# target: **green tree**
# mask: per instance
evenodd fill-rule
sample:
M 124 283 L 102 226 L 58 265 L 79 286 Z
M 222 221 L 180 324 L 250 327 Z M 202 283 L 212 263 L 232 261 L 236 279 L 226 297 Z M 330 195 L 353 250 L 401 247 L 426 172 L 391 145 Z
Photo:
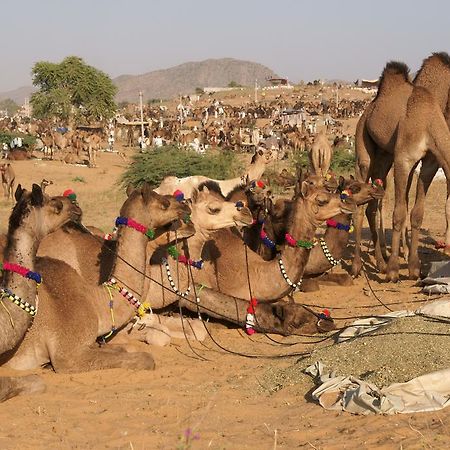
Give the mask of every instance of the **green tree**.
M 65 58 L 60 64 L 43 61 L 36 63 L 32 70 L 33 83 L 39 90 L 31 96 L 31 104 L 33 108 L 33 115 L 38 118 L 47 118 L 56 117 L 62 120 L 98 120 L 112 117 L 116 109 L 114 99 L 117 89 L 108 75 L 97 69 L 86 64 L 81 58 L 74 56 Z
M 228 87 L 232 88 L 236 88 L 241 87 L 243 86 L 241 85 L 235 81 L 233 79 L 228 85 Z
M 12 116 L 18 111 L 19 107 L 13 99 L 7 98 L 8 99 L 1 100 L 0 103 L 0 111 L 6 111 L 10 117 L 11 116 Z

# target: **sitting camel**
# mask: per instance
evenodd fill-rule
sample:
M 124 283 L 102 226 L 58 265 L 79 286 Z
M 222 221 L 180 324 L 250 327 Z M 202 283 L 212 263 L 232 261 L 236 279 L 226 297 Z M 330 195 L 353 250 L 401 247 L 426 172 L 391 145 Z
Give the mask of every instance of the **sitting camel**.
M 15 194 L 16 202 L 10 217 L 7 241 L 2 265 L 3 275 L 3 282 L 1 290 L 0 327 L 1 331 L 0 348 L 3 362 L 12 354 L 23 339 L 34 320 L 44 314 L 37 304 L 37 286 L 42 280 L 40 273 L 35 272 L 35 258 L 37 249 L 41 240 L 48 234 L 72 220 L 79 220 L 81 216 L 81 209 L 66 197 L 49 197 L 43 194 L 39 186 L 34 184 L 31 192 L 24 190 L 19 183 Z M 18 378 L 0 377 L 0 402 L 22 393 L 40 392 L 45 388 L 39 378 L 35 376 L 27 376 Z
M 0 169 L 3 189 L 4 191 L 4 196 L 13 200 L 13 195 L 15 180 L 15 173 L 11 164 L 7 163 L 2 163 L 4 164 L 0 164 Z
M 107 368 L 154 369 L 154 360 L 149 353 L 131 353 L 98 347 L 95 342 L 99 336 L 110 335 L 126 324 L 137 314 L 144 313 L 147 307 L 136 298 L 142 290 L 143 280 L 141 274 L 135 271 L 133 267 L 143 271 L 145 267 L 145 249 L 147 241 L 160 233 L 162 228 L 191 212 L 186 205 L 154 193 L 147 184 L 141 189 L 132 191 L 123 205 L 116 223 L 118 227 L 117 256 L 113 260 L 112 269 L 103 286 L 98 284 L 99 272 L 96 259 L 98 253 L 90 250 L 93 239 L 90 235 L 83 236 L 73 233 L 63 237 L 63 232 L 50 235 L 43 249 L 59 258 L 64 257 L 64 261 L 46 256 L 37 258 L 37 266 L 46 281 L 40 292 L 40 314 L 8 365 L 19 370 L 35 368 L 50 362 L 56 372 L 86 371 Z
M 172 279 L 173 268 L 169 266 L 169 270 L 165 277 L 160 273 L 165 270 L 160 266 L 161 260 L 151 261 L 151 278 L 157 280 L 157 284 L 146 292 L 146 298 L 151 299 L 155 308 L 161 308 L 178 301 L 191 311 L 204 313 L 234 323 L 245 324 L 246 308 L 250 305 L 246 299 L 250 297 L 250 290 L 260 303 L 257 329 L 276 333 L 285 334 L 301 330 L 308 332 L 322 331 L 327 328 L 319 321 L 315 315 L 298 305 L 281 302 L 271 304 L 291 292 L 299 284 L 312 244 L 311 240 L 320 222 L 341 212 L 352 213 L 355 208 L 351 200 L 346 203 L 337 195 L 311 185 L 306 180 L 300 182 L 299 192 L 289 222 L 289 233 L 285 236 L 289 243 L 277 261 L 265 261 L 242 245 L 240 236 L 229 230 L 218 230 L 204 246 L 200 254 L 196 249 L 196 257 L 202 260 L 202 270 L 179 270 L 180 281 L 176 283 Z M 196 248 L 194 243 L 187 240 L 188 250 L 192 256 L 191 247 Z M 194 287 L 201 284 L 201 289 Z M 160 288 L 161 283 L 166 289 Z
M 329 142 L 325 131 L 321 130 L 318 134 L 313 143 L 309 151 L 309 157 L 312 170 L 314 174 L 322 176 L 326 176 L 330 167 L 333 151 L 333 150 Z
M 247 170 L 243 176 L 226 180 L 214 180 L 220 187 L 222 193 L 225 197 L 237 186 L 245 184 L 247 179 L 254 180 L 260 179 L 264 172 L 266 167 L 274 158 L 273 151 L 260 147 L 253 156 Z M 199 175 L 182 178 L 171 176 L 166 177 L 155 191 L 160 194 L 172 194 L 177 190 L 182 191 L 186 199 L 191 198 L 194 189 L 198 187 L 202 183 L 211 179 L 204 176 Z

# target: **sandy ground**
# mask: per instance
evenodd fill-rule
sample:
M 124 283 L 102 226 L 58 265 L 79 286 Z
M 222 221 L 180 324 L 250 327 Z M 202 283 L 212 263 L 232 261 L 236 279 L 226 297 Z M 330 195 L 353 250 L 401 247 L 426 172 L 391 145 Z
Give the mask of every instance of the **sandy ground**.
M 56 374 L 49 369 L 37 371 L 49 386 L 46 393 L 15 398 L 0 405 L 0 449 L 72 448 L 89 449 L 188 449 L 360 449 L 364 448 L 397 449 L 448 448 L 450 440 L 450 409 L 434 413 L 392 416 L 352 416 L 346 413 L 327 412 L 311 401 L 308 394 L 313 384 L 301 384 L 274 391 L 265 384 L 264 378 L 268 370 L 290 366 L 297 360 L 296 354 L 311 348 L 300 342 L 307 339 L 274 337 L 280 344 L 273 342 L 262 334 L 248 338 L 239 330 L 226 328 L 218 324 L 207 324 L 212 336 L 225 349 L 244 353 L 255 357 L 237 356 L 221 349 L 210 337 L 202 344 L 194 343 L 193 347 L 205 360 L 198 358 L 183 340 L 176 341 L 168 348 L 155 348 L 139 343 L 138 347 L 153 354 L 158 365 L 154 372 L 115 370 L 70 375 Z M 116 155 L 101 154 L 97 169 L 61 165 L 56 162 L 33 161 L 13 162 L 18 181 L 29 187 L 32 181 L 39 182 L 44 177 L 55 182 L 47 191 L 55 195 L 70 187 L 77 191 L 79 203 L 85 212 L 84 224 L 98 226 L 106 231 L 110 229 L 124 197 L 116 185 L 125 163 Z M 323 286 L 318 293 L 300 294 L 297 298 L 304 302 L 337 308 L 331 312 L 336 318 L 383 311 L 373 296 L 369 295 L 366 281 L 361 277 L 350 287 Z M 430 234 L 433 238 L 442 237 L 445 224 L 443 213 L 445 186 L 441 181 L 432 185 L 423 228 L 423 254 L 428 260 L 442 257 L 432 249 Z M 372 286 L 385 303 L 394 303 L 393 309 L 418 306 L 413 301 L 426 301 L 412 282 L 404 280 L 395 285 L 379 282 L 377 274 L 371 274 Z M 11 204 L 4 200 L 0 202 L 0 232 L 5 230 Z M 186 438 L 187 430 L 192 430 L 192 438 Z M 345 324 L 346 320 L 339 320 L 338 326 Z M 12 373 L 1 368 L 2 374 Z

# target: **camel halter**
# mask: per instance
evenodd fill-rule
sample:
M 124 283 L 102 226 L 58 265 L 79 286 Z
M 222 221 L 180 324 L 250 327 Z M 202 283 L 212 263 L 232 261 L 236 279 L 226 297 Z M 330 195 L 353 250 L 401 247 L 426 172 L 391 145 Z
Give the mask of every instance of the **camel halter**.
M 168 248 L 168 254 L 175 260 L 185 265 L 188 265 L 200 270 L 201 269 L 203 268 L 203 260 L 201 259 L 196 261 L 186 257 L 185 255 L 181 255 L 176 247 L 177 246 L 171 246 L 169 247 Z
M 325 240 L 322 238 L 320 238 L 319 241 L 321 247 L 324 254 L 326 258 L 332 266 L 333 267 L 337 266 L 339 264 L 341 260 L 336 260 L 332 255 L 327 245 Z
M 351 233 L 354 231 L 354 227 L 351 225 L 346 225 L 338 222 L 332 219 L 328 219 L 326 222 L 327 226 L 331 228 L 336 228 L 334 229 L 345 231 Z
M 301 278 L 298 283 L 295 283 L 291 281 L 286 272 L 281 256 L 278 259 L 278 261 L 281 273 L 283 277 L 289 286 L 291 286 L 293 290 L 300 289 L 301 285 L 303 280 Z
M 16 305 L 33 317 L 35 317 L 35 316 L 37 312 L 37 307 L 34 306 L 25 301 L 10 291 L 6 288 L 0 288 L 0 302 L 5 298 L 6 298 Z M 12 321 L 11 317 L 10 318 Z
M 276 249 L 276 243 L 268 237 L 268 236 L 264 228 L 264 222 L 263 220 L 260 232 L 260 236 L 261 240 L 265 246 L 272 250 Z
M 124 217 L 119 217 L 121 216 L 117 217 L 115 222 L 115 226 L 118 227 L 121 225 L 123 225 L 136 230 L 143 234 L 148 238 L 151 240 L 154 239 L 155 235 L 155 231 L 154 230 L 149 228 L 142 224 L 141 224 L 130 218 Z
M 35 281 L 38 287 L 41 284 L 42 278 L 40 274 L 32 271 L 18 264 L 8 262 L 4 260 L 3 264 L 0 264 L 0 270 L 13 272 L 18 274 L 25 278 Z M 26 312 L 33 317 L 37 314 L 37 306 L 34 306 L 19 297 L 6 288 L 0 288 L 0 301 L 6 298 Z M 11 316 L 10 318 L 12 324 L 13 324 Z M 37 294 L 36 297 L 37 300 Z

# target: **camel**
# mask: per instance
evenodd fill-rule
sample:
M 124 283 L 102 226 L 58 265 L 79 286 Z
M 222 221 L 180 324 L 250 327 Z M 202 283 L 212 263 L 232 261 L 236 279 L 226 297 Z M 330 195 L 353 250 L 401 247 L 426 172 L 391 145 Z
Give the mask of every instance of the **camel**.
M 260 147 L 253 156 L 245 174 L 242 176 L 237 178 L 225 180 L 213 180 L 219 185 L 223 195 L 226 197 L 228 193 L 232 191 L 234 187 L 245 184 L 247 178 L 251 180 L 256 180 L 260 179 L 264 172 L 266 167 L 273 159 L 273 151 Z M 171 176 L 166 177 L 155 191 L 160 194 L 173 194 L 177 189 L 184 193 L 184 198 L 188 199 L 191 198 L 194 189 L 202 183 L 211 179 L 204 176 L 199 175 L 182 178 L 179 178 Z
M 318 245 L 312 249 L 304 274 L 304 279 L 302 287 L 302 291 L 312 291 L 318 289 L 318 281 L 334 282 L 340 285 L 348 285 L 352 284 L 351 278 L 347 273 L 341 274 L 325 273 L 339 264 L 348 243 L 351 226 L 351 215 L 340 214 L 327 221 L 327 229 L 324 235 L 320 240 Z M 364 183 L 358 182 L 350 175 L 350 179 L 346 180 L 341 176 L 338 190 L 350 194 L 357 206 L 363 205 L 373 199 L 381 199 L 384 195 L 384 189 L 380 184 Z
M 143 313 L 146 307 L 136 298 L 142 290 L 143 278 L 128 263 L 142 271 L 145 267 L 145 248 L 148 240 L 162 232 L 161 228 L 185 216 L 190 211 L 186 205 L 156 194 L 145 184 L 141 189 L 132 191 L 122 207 L 118 221 L 117 257 L 112 259 L 112 268 L 107 275 L 105 285 L 98 285 L 99 271 L 96 267 L 96 252 L 90 252 L 93 238 L 89 235 L 85 236 L 71 234 L 60 240 L 61 234 L 50 236 L 44 249 L 53 250 L 53 256 L 61 257 L 61 249 L 65 246 L 65 261 L 48 257 L 38 257 L 36 264 L 46 282 L 40 290 L 40 307 L 41 311 L 27 335 L 8 365 L 14 369 L 23 370 L 39 367 L 50 362 L 56 372 L 78 372 L 107 368 L 154 369 L 154 360 L 149 353 L 128 353 L 122 349 L 98 348 L 96 344 L 97 337 L 112 334 L 127 323 L 138 313 Z M 82 264 L 74 270 L 73 259 L 76 255 L 70 255 L 70 245 L 83 254 Z
M 407 200 L 414 168 L 429 150 L 442 167 L 447 178 L 448 188 L 450 188 L 450 133 L 440 106 L 431 93 L 424 87 L 412 84 L 409 79 L 409 69 L 405 64 L 397 62 L 388 62 L 383 72 L 377 96 L 367 108 L 358 123 L 356 131 L 356 152 L 357 156 L 356 169 L 359 181 L 368 181 L 370 177 L 382 180 L 384 186 L 389 169 L 394 165 L 395 201 L 393 219 L 393 233 L 391 254 L 386 268 L 379 237 L 376 228 L 376 214 L 378 207 L 378 200 L 369 201 L 366 213 L 375 247 L 375 256 L 379 269 L 386 272 L 386 280 L 398 281 L 398 261 L 401 233 L 404 228 L 407 211 Z M 360 209 L 355 226 L 355 254 L 351 271 L 355 276 L 360 273 L 361 265 L 360 243 L 363 213 Z M 450 215 L 450 197 L 447 197 L 446 215 Z M 447 227 L 446 240 L 450 241 L 450 227 Z
M 313 143 L 308 153 L 312 170 L 315 175 L 325 176 L 327 174 L 330 167 L 333 151 L 328 139 L 324 130 L 321 130 L 318 134 Z
M 9 226 L 3 264 L 3 279 L 1 299 L 0 318 L 1 323 L 0 350 L 3 362 L 13 353 L 20 344 L 36 317 L 40 317 L 42 313 L 37 304 L 37 283 L 41 282 L 40 274 L 35 271 L 35 258 L 37 249 L 41 240 L 47 235 L 72 220 L 78 221 L 81 216 L 81 209 L 66 197 L 49 197 L 43 194 L 39 186 L 34 184 L 31 192 L 25 191 L 19 183 L 15 193 L 16 202 L 9 220 Z M 41 392 L 44 388 L 43 384 L 37 376 L 29 376 L 20 378 L 0 377 L 0 402 L 22 393 Z
M 40 184 L 41 189 L 45 194 L 45 190 L 48 186 L 53 184 L 53 182 L 52 180 L 48 180 L 44 178 L 43 178 Z
M 3 188 L 4 192 L 4 196 L 13 200 L 13 193 L 15 181 L 15 173 L 11 164 L 7 163 L 2 163 L 4 164 L 0 164 L 0 170 Z
M 299 192 L 294 204 L 288 227 L 289 233 L 287 237 L 291 245 L 286 246 L 282 251 L 280 259 L 269 261 L 264 261 L 256 254 L 251 251 L 247 251 L 240 237 L 229 230 L 218 230 L 213 237 L 203 248 L 201 256 L 204 263 L 202 270 L 195 271 L 195 282 L 209 287 L 223 294 L 244 299 L 249 297 L 249 282 L 253 295 L 260 301 L 266 301 L 273 302 L 287 295 L 300 281 L 310 250 L 316 227 L 323 221 L 341 212 L 352 213 L 355 208 L 353 201 L 346 203 L 337 195 L 330 193 L 324 189 L 309 185 L 308 181 L 301 181 Z M 150 290 L 150 297 L 158 307 L 162 307 L 174 301 L 174 298 L 161 297 L 161 292 L 155 288 Z M 158 263 L 152 267 L 152 276 L 161 270 Z M 180 284 L 176 289 L 180 292 L 185 292 L 188 286 Z

